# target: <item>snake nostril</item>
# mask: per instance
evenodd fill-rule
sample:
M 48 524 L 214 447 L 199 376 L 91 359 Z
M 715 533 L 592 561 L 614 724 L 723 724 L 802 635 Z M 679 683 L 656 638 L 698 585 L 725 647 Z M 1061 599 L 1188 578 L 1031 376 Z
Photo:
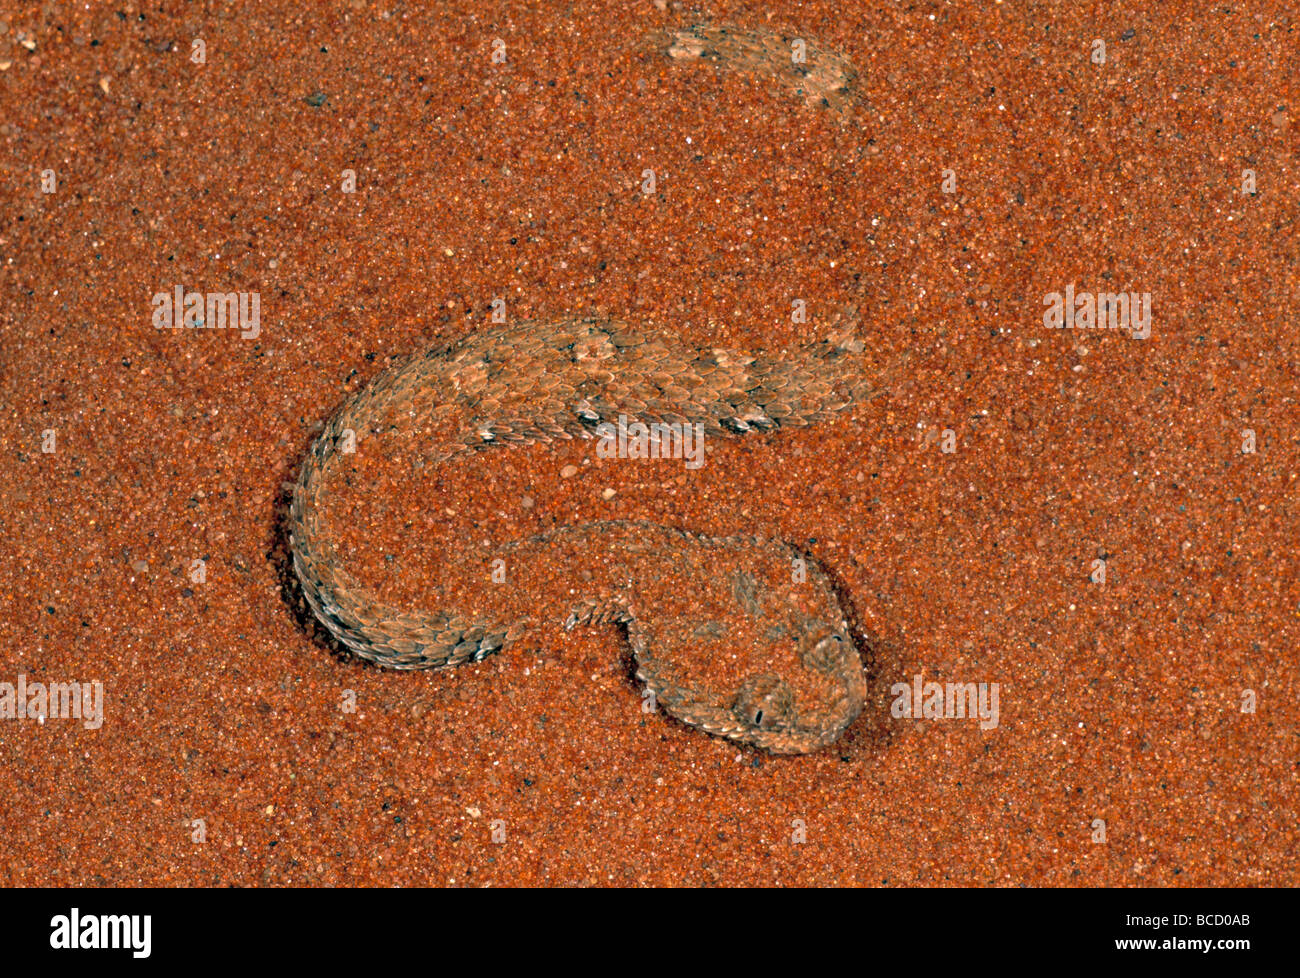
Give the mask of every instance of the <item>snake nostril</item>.
M 824 633 L 819 639 L 815 632 L 801 642 L 800 656 L 805 666 L 815 671 L 827 674 L 834 673 L 839 667 L 850 649 L 844 636 L 836 632 Z

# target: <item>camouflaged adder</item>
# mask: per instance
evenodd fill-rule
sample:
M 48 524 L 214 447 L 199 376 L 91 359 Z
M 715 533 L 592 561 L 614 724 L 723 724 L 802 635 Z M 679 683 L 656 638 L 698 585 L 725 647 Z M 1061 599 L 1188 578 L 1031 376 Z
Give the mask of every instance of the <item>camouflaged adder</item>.
M 591 436 L 596 425 L 624 417 L 644 423 L 701 423 L 707 437 L 731 437 L 821 421 L 873 395 L 882 371 L 868 370 L 863 343 L 848 330 L 798 349 L 768 356 L 721 349 L 688 349 L 620 323 L 579 318 L 556 322 L 530 322 L 478 333 L 415 357 L 379 376 L 337 410 L 306 457 L 293 495 L 290 522 L 294 566 L 314 613 L 338 640 L 364 658 L 395 669 L 425 669 L 479 660 L 520 640 L 534 621 L 500 621 L 472 608 L 406 611 L 386 605 L 342 568 L 322 517 L 322 495 L 346 438 L 354 437 L 357 450 L 370 438 L 416 431 L 433 443 L 426 457 L 432 465 L 502 445 Z M 616 621 L 625 628 L 641 679 L 668 713 L 709 733 L 783 753 L 805 753 L 835 741 L 860 712 L 866 693 L 862 665 L 833 590 L 818 565 L 783 542 L 751 537 L 713 538 L 641 521 L 602 521 L 562 527 L 497 550 L 545 556 L 566 547 L 609 555 L 619 570 L 571 607 L 543 608 L 568 625 Z M 847 63 L 807 45 L 805 65 L 792 63 L 790 41 L 768 32 L 694 26 L 657 39 L 660 51 L 675 59 L 708 60 L 777 77 L 811 103 L 840 112 L 849 104 L 854 73 Z M 724 661 L 728 642 L 754 642 L 782 671 L 738 676 L 721 688 L 693 676 L 693 662 L 706 655 Z M 742 639 L 711 620 L 683 618 L 659 580 L 668 570 L 691 583 L 693 609 L 732 608 L 749 622 Z M 797 558 L 807 561 L 807 580 L 792 590 L 790 569 Z

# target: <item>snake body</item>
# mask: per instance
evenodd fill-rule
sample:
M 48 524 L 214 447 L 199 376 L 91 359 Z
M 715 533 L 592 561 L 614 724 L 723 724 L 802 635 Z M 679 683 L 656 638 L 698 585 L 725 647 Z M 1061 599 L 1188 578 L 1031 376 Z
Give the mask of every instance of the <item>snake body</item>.
M 864 344 L 850 328 L 792 351 L 775 354 L 689 348 L 622 323 L 580 317 L 489 329 L 428 351 L 384 372 L 347 400 L 328 421 L 303 462 L 289 515 L 293 564 L 313 613 L 340 642 L 365 659 L 399 670 L 426 669 L 479 660 L 516 643 L 548 614 L 568 626 L 613 621 L 624 628 L 637 665 L 637 676 L 668 713 L 709 733 L 781 753 L 805 753 L 835 741 L 859 713 L 866 694 L 862 665 L 834 591 L 818 563 L 782 541 L 753 536 L 714 538 L 642 521 L 609 520 L 566 526 L 477 555 L 480 566 L 498 557 L 512 567 L 511 593 L 527 593 L 536 614 L 522 614 L 485 587 L 472 595 L 453 587 L 440 597 L 439 611 L 405 610 L 388 605 L 344 569 L 327 527 L 322 503 L 332 474 L 356 454 L 395 441 L 415 441 L 427 464 L 466 463 L 481 452 L 532 442 L 592 437 L 599 425 L 624 422 L 699 426 L 708 440 L 818 423 L 874 395 L 882 372 L 868 367 Z M 764 33 L 695 27 L 669 36 L 667 53 L 674 58 L 731 53 L 734 64 L 786 48 Z M 830 77 L 839 96 L 850 74 L 827 68 L 820 76 L 794 71 L 789 82 L 807 96 L 808 78 Z M 556 567 L 586 569 L 581 595 L 554 583 Z M 478 580 L 474 555 L 457 555 L 456 567 Z

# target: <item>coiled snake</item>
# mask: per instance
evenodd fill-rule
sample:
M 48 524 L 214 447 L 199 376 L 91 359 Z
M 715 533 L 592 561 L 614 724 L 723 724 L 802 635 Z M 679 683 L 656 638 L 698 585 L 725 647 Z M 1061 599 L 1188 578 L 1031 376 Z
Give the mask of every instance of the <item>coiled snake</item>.
M 420 439 L 425 459 L 433 465 L 498 446 L 554 439 L 591 438 L 597 425 L 619 421 L 701 425 L 706 437 L 727 437 L 819 422 L 873 395 L 880 372 L 867 370 L 863 343 L 849 331 L 776 355 L 685 348 L 622 323 L 576 318 L 555 322 L 528 322 L 481 332 L 422 354 L 379 376 L 340 406 L 309 451 L 293 493 L 289 519 L 294 566 L 313 612 L 338 640 L 365 659 L 396 669 L 425 669 L 479 660 L 518 641 L 538 619 L 492 607 L 491 587 L 467 608 L 450 589 L 436 613 L 390 608 L 343 569 L 322 517 L 322 497 L 332 468 L 376 436 Z M 862 665 L 833 589 L 817 563 L 783 542 L 755 537 L 712 538 L 646 522 L 614 520 L 560 527 L 493 552 L 511 566 L 511 591 L 528 594 L 539 615 L 565 616 L 565 625 L 615 621 L 625 628 L 641 679 L 667 713 L 712 734 L 782 753 L 805 753 L 835 741 L 856 717 L 867 694 Z M 700 26 L 666 34 L 658 50 L 679 61 L 699 59 L 775 77 L 814 105 L 839 113 L 851 106 L 855 74 L 846 61 L 804 44 L 804 62 L 791 57 L 791 41 L 769 32 Z M 582 596 L 557 588 L 543 568 L 586 567 Z

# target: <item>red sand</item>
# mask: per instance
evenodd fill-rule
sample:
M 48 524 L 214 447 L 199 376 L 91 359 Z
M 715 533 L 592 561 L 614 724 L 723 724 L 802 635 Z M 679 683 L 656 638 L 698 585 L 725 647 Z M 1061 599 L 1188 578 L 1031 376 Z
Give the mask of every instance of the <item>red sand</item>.
M 1297 221 L 1300 30 L 1287 5 L 1055 4 L 892 5 L 885 13 L 821 2 L 768 18 L 760 7 L 711 7 L 711 20 L 788 30 L 845 53 L 862 72 L 863 131 L 844 131 L 777 88 L 648 55 L 638 39 L 693 18 L 675 5 L 438 5 L 257 4 L 224 19 L 177 4 L 44 4 L 0 15 L 0 270 L 3 346 L 0 350 L 0 682 L 103 682 L 105 722 L 1 720 L 3 884 L 1296 884 L 1297 779 Z M 697 344 L 779 348 L 812 337 L 838 307 L 858 303 L 874 350 L 915 355 L 890 394 L 830 426 L 720 446 L 705 466 L 597 460 L 590 444 L 489 455 L 482 465 L 415 480 L 396 465 L 357 491 L 365 516 L 342 536 L 360 575 L 413 602 L 451 547 L 601 516 L 647 517 L 714 534 L 766 532 L 807 547 L 837 578 L 871 648 L 869 707 L 837 746 L 806 758 L 771 758 L 645 712 L 614 629 L 543 635 L 543 646 L 445 672 L 400 675 L 337 659 L 304 622 L 286 562 L 280 515 L 301 454 L 338 401 L 395 357 L 482 326 L 497 295 L 516 319 L 583 311 L 646 322 Z M 261 335 L 153 329 L 151 298 L 175 287 L 261 293 Z M 1075 289 L 1152 293 L 1151 338 L 1043 327 L 1043 295 Z M 1000 684 L 1000 725 L 893 718 L 891 686 L 926 679 Z M 791 297 L 808 300 L 810 323 L 789 323 Z M 656 170 L 658 194 L 639 193 L 645 168 Z M 205 40 L 207 64 L 189 61 L 193 38 Z M 506 64 L 491 63 L 493 38 L 506 40 Z M 1105 64 L 1088 60 L 1094 38 L 1106 40 Z

